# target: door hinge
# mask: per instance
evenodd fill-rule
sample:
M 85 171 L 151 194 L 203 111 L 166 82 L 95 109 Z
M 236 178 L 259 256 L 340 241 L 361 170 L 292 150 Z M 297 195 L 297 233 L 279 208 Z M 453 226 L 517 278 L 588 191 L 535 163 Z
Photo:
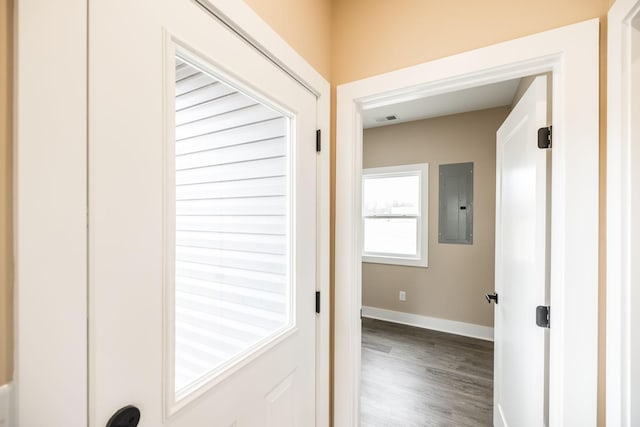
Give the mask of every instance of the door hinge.
M 315 312 L 319 314 L 320 312 L 320 306 L 321 296 L 320 291 L 316 291 L 315 296 Z
M 486 301 L 490 304 L 492 300 L 496 303 L 494 304 L 498 304 L 498 294 L 494 292 L 493 294 L 486 294 L 485 297 Z
M 536 322 L 537 326 L 545 328 L 550 328 L 550 306 L 537 306 L 536 311 Z
M 322 130 L 318 129 L 316 131 L 316 152 L 321 152 L 321 131 Z
M 550 127 L 545 127 L 538 129 L 538 148 L 543 149 L 551 148 L 552 144 L 552 126 L 548 126 Z

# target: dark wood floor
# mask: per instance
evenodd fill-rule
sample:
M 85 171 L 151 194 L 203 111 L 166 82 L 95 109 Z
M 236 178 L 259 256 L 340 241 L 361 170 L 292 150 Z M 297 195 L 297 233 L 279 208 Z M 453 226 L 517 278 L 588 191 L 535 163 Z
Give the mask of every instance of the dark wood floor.
M 362 337 L 361 414 L 361 426 L 366 427 L 398 427 L 431 426 L 479 427 L 492 425 L 493 384 L 493 343 L 481 340 L 371 319 L 363 318 Z

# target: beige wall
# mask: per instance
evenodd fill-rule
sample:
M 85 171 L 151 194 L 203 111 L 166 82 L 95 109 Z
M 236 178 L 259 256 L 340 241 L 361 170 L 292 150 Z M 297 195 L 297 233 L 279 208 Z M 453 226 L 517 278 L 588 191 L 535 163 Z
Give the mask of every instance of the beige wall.
M 494 265 L 496 132 L 510 111 L 510 106 L 492 109 L 369 129 L 364 132 L 363 168 L 429 162 L 429 264 L 427 268 L 367 263 L 362 265 L 363 305 L 493 327 L 493 306 L 486 303 L 483 295 L 494 291 Z M 474 237 L 472 245 L 438 244 L 438 168 L 441 163 L 474 162 Z M 407 302 L 398 301 L 398 293 L 401 289 L 407 292 Z
M 404 0 L 400 2 L 373 0 L 333 0 L 332 39 L 332 83 L 336 85 L 393 70 L 519 37 L 605 15 L 609 5 L 609 0 L 540 0 L 536 1 L 488 0 L 479 1 L 469 0 L 454 2 L 427 0 Z
M 331 0 L 246 0 L 244 1 L 303 57 L 326 79 L 330 81 L 331 63 Z
M 12 62 L 12 22 L 10 18 L 13 14 L 11 0 L 0 0 L 0 7 L 0 385 L 10 381 L 13 373 L 13 296 L 12 281 L 13 267 L 12 236 L 12 154 L 11 143 L 12 125 L 11 102 L 12 96 L 11 72 Z

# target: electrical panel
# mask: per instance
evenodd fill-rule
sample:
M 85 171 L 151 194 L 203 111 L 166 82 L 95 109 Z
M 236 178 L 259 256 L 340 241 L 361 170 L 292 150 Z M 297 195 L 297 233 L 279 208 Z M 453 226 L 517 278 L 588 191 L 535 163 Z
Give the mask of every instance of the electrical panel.
M 473 162 L 466 163 L 444 164 L 439 166 L 439 225 L 438 229 L 439 243 L 464 244 L 473 244 Z

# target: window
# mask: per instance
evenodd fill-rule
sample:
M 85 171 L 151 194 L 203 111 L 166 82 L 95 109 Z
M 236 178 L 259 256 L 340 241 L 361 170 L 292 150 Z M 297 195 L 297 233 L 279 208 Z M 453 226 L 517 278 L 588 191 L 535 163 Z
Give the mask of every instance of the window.
M 427 213 L 428 199 L 428 164 L 417 164 L 367 169 L 363 170 L 362 204 L 363 228 L 363 261 L 366 262 L 427 267 L 428 231 Z
M 293 325 L 290 237 L 291 185 L 290 160 L 292 119 L 185 60 L 176 57 L 174 186 L 175 208 L 175 325 L 174 382 L 176 398 L 180 399 L 196 388 L 262 348 Z

